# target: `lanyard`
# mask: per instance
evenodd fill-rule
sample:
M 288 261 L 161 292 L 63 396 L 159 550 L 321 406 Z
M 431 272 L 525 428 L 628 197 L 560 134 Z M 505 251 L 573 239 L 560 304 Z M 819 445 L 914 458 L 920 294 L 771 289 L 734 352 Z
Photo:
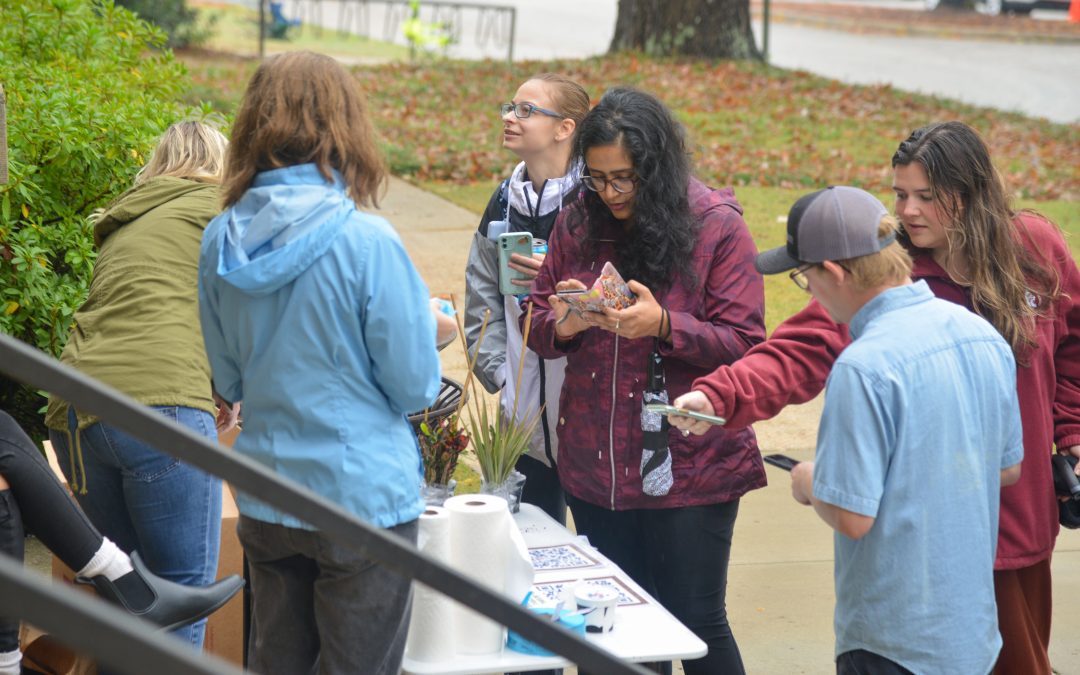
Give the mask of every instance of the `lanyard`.
M 541 207 L 543 194 L 549 181 L 545 180 L 537 194 L 537 203 L 534 210 L 529 194 L 528 188 L 524 185 L 522 190 L 525 199 L 527 208 L 533 220 L 539 220 L 539 212 Z M 559 206 L 561 207 L 561 202 Z

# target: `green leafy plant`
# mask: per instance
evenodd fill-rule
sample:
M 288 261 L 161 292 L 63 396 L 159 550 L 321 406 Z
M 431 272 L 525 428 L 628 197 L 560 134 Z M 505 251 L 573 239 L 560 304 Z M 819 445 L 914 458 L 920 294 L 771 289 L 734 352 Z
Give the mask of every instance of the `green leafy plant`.
M 204 22 L 201 11 L 188 7 L 186 0 L 116 0 L 116 5 L 126 8 L 137 14 L 144 20 L 160 27 L 167 35 L 167 45 L 172 48 L 177 48 L 203 44 L 212 33 L 216 17 L 208 16 Z
M 186 112 L 178 102 L 184 80 L 184 69 L 169 51 L 156 50 L 165 43 L 165 33 L 108 0 L 9 0 L 0 4 L 0 60 L 7 103 L 10 182 L 0 186 L 0 330 L 56 356 L 64 344 L 74 312 L 85 298 L 95 258 L 89 214 L 128 187 L 162 131 Z M 34 435 L 41 435 L 41 397 L 8 381 L 0 382 L 0 404 Z
M 519 458 L 527 452 L 530 440 L 540 418 L 540 411 L 534 412 L 521 422 L 499 414 L 489 415 L 485 406 L 479 406 L 478 412 L 468 422 L 473 451 L 479 462 L 483 479 L 488 484 L 497 485 L 506 481 L 513 471 Z

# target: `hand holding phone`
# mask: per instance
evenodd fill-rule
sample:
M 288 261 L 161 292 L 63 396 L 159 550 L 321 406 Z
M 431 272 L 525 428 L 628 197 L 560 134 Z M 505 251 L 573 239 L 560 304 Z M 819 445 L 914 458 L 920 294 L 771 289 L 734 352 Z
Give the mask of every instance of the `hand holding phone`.
M 556 339 L 566 341 L 581 332 L 588 330 L 592 327 L 581 313 L 575 310 L 573 304 L 567 300 L 586 290 L 583 283 L 575 279 L 557 281 L 555 294 L 548 297 L 556 317 L 555 327 Z
M 528 292 L 528 286 L 513 283 L 514 280 L 523 281 L 531 281 L 531 277 L 527 274 L 519 272 L 509 267 L 511 256 L 516 253 L 526 258 L 531 258 L 533 249 L 533 239 L 531 234 L 527 232 L 500 233 L 497 240 L 499 255 L 499 288 L 501 293 L 505 295 L 515 295 Z
M 770 454 L 768 455 L 763 455 L 764 462 L 790 472 L 799 462 L 791 457 L 781 454 Z
M 668 415 L 681 416 L 715 425 L 722 425 L 726 424 L 726 419 L 720 417 L 661 403 L 649 403 L 644 406 L 647 411 Z

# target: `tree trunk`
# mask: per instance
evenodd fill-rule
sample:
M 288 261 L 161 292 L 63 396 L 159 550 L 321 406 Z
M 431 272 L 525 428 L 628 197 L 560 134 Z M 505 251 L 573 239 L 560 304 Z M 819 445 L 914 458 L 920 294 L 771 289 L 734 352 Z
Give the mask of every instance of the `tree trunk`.
M 610 51 L 637 50 L 656 56 L 679 55 L 713 58 L 761 59 L 750 26 L 749 0 L 619 0 L 617 20 Z

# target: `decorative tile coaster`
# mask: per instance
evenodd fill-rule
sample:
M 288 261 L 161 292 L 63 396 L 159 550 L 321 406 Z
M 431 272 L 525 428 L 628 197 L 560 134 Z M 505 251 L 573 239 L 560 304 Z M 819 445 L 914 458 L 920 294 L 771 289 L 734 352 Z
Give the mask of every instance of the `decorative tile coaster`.
M 615 576 L 605 576 L 605 577 L 571 579 L 537 583 L 532 586 L 532 594 L 529 605 L 549 606 L 557 604 L 562 599 L 566 597 L 572 597 L 572 589 L 579 583 L 585 582 L 607 586 L 617 591 L 619 595 L 618 606 L 628 606 L 645 604 L 645 600 L 627 586 Z
M 563 570 L 572 570 L 598 566 L 601 563 L 573 544 L 565 544 L 563 545 L 530 548 L 529 553 L 533 569 L 538 572 L 545 572 Z

